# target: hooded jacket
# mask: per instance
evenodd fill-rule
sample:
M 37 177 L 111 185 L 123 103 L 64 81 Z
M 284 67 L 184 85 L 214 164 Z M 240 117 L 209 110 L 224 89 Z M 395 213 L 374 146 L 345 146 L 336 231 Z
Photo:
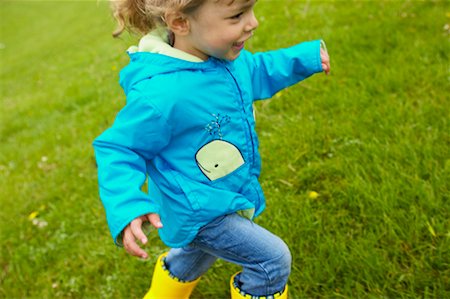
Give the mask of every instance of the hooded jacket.
M 271 98 L 278 91 L 296 83 L 322 70 L 320 54 L 321 41 L 306 42 L 286 49 L 254 54 L 244 50 L 235 61 L 225 61 L 211 57 L 206 61 L 202 62 L 167 45 L 167 39 L 159 33 L 144 37 L 139 46 L 129 49 L 130 63 L 120 73 L 120 83 L 126 94 L 126 105 L 118 114 L 113 125 L 93 142 L 98 168 L 98 177 L 101 199 L 105 208 L 109 227 L 115 241 L 120 243 L 118 236 L 133 219 L 148 213 L 159 213 L 164 227 L 158 230 L 161 240 L 170 247 L 184 247 L 192 241 L 200 228 L 219 216 L 244 210 L 251 211 L 251 217 L 257 217 L 265 208 L 265 200 L 258 178 L 260 174 L 261 165 L 252 106 L 255 100 Z M 148 191 L 141 190 L 148 177 Z

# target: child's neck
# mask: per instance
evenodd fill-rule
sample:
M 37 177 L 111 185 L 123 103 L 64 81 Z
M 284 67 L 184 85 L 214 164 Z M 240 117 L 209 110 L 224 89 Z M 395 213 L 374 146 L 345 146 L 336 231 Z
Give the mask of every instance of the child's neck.
M 209 56 L 204 53 L 198 49 L 194 47 L 192 42 L 190 41 L 189 36 L 178 36 L 173 33 L 169 35 L 169 43 L 173 39 L 172 43 L 169 44 L 174 48 L 182 51 L 195 56 L 199 58 L 204 61 L 208 60 Z

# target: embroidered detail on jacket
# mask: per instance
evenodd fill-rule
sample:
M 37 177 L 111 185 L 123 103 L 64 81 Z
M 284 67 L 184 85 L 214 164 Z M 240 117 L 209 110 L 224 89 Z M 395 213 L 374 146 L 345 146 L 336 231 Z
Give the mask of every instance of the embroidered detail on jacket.
M 223 134 L 222 129 L 224 125 L 230 122 L 230 118 L 228 115 L 222 116 L 221 116 L 219 112 L 218 114 L 213 114 L 211 115 L 215 118 L 213 120 L 205 126 L 205 130 L 208 131 L 209 134 L 214 137 L 216 135 L 218 136 L 221 141 L 223 137 Z
M 199 168 L 206 177 L 211 181 L 213 181 L 223 177 L 233 172 L 245 163 L 242 155 L 239 149 L 231 143 L 223 140 L 223 132 L 222 130 L 224 125 L 230 122 L 230 117 L 227 115 L 223 116 L 219 114 L 211 114 L 215 118 L 205 126 L 205 130 L 214 138 L 218 138 L 202 146 L 197 152 L 195 156 L 196 162 Z

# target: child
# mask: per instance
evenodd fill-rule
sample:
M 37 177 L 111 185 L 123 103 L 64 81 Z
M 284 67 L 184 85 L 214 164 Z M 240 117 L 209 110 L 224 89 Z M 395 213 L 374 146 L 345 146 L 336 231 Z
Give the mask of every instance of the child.
M 218 258 L 243 266 L 243 271 L 231 277 L 231 298 L 287 298 L 287 281 L 290 273 L 291 257 L 288 247 L 281 239 L 251 221 L 265 209 L 265 200 L 258 179 L 260 172 L 260 159 L 252 105 L 255 100 L 270 98 L 277 92 L 318 72 L 329 72 L 329 58 L 320 41 L 306 42 L 293 47 L 254 55 L 244 50 L 244 45 L 258 25 L 253 10 L 256 0 L 123 0 L 115 4 L 114 11 L 120 25 L 117 35 L 126 28 L 146 33 L 137 46 L 128 50 L 132 62 L 120 72 L 120 83 L 127 95 L 127 104 L 119 113 L 113 125 L 95 140 L 94 145 L 98 168 L 100 196 L 105 207 L 109 227 L 116 244 L 123 245 L 130 254 L 144 258 L 149 255 L 136 243 L 146 244 L 148 240 L 141 227 L 146 222 L 157 228 L 162 242 L 173 248 L 157 260 L 150 290 L 144 298 L 188 298 L 202 276 Z M 148 193 L 140 190 L 148 177 Z

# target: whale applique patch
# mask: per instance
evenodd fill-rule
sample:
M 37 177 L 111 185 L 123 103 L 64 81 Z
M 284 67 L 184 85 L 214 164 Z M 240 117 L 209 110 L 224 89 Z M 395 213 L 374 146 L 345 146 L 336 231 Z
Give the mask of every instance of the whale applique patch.
M 233 172 L 245 163 L 243 156 L 237 147 L 228 141 L 223 140 L 223 126 L 230 122 L 230 117 L 226 115 L 224 116 L 217 114 L 211 114 L 215 118 L 206 125 L 205 129 L 214 139 L 200 148 L 195 155 L 196 162 L 199 168 L 206 177 L 211 181 L 219 179 Z

